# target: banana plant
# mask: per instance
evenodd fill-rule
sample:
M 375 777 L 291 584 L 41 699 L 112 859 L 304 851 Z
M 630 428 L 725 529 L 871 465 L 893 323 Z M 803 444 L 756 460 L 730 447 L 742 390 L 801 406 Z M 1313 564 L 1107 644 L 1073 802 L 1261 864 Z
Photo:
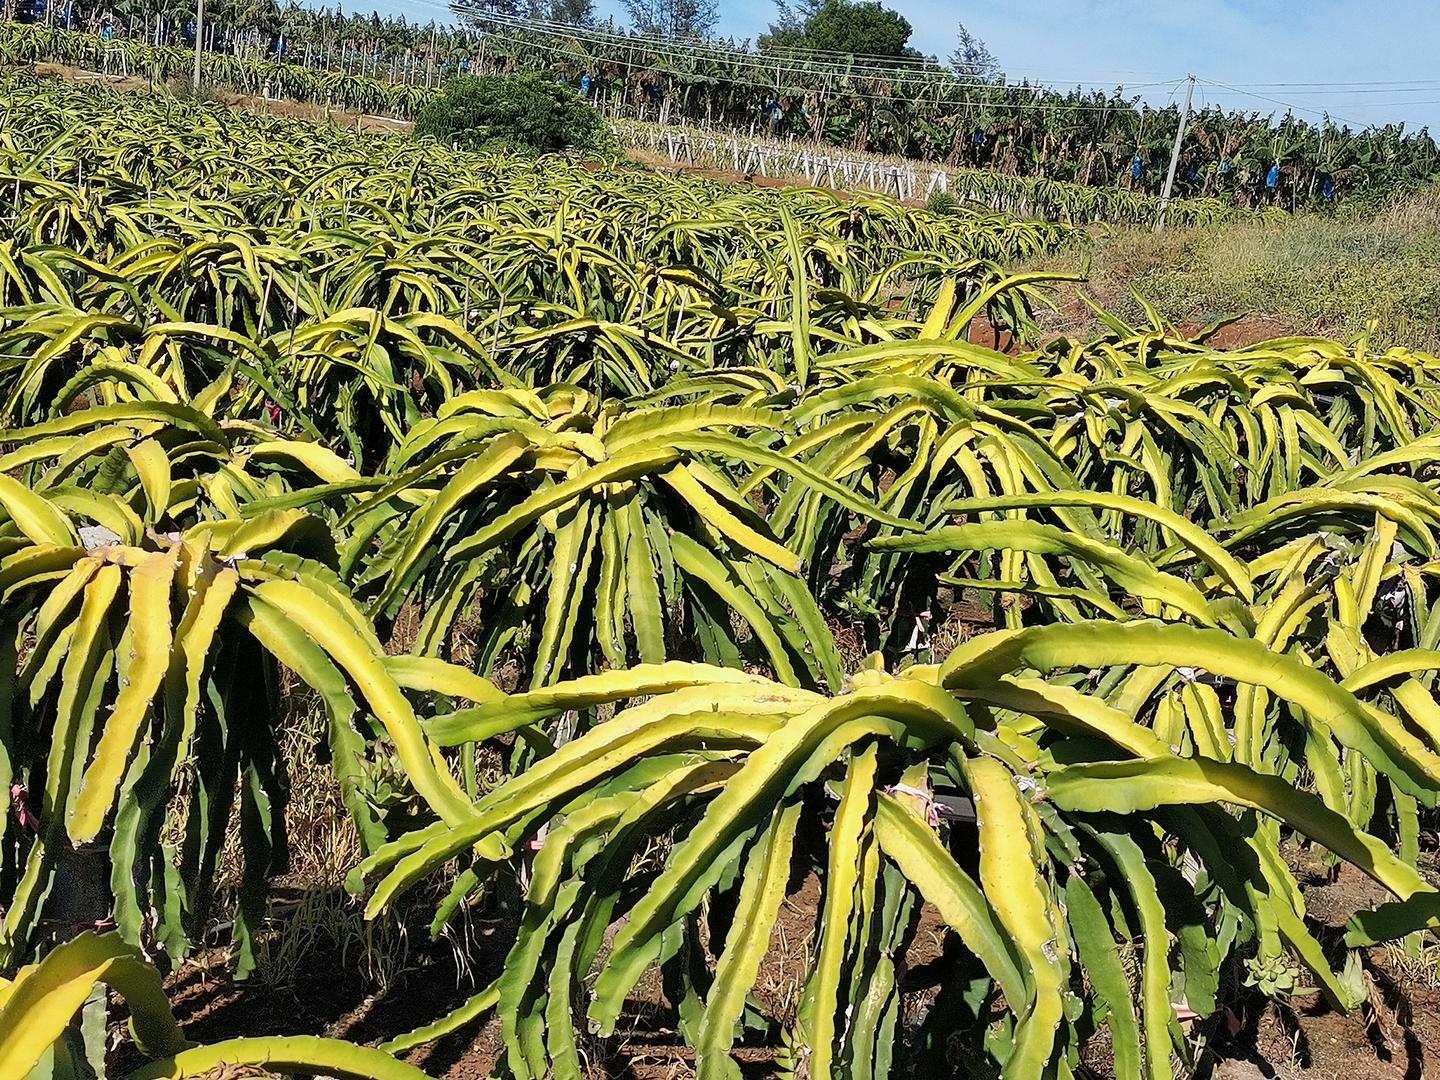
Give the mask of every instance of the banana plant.
M 775 55 L 776 70 L 744 50 L 710 49 L 705 60 L 572 27 L 559 54 L 550 30 L 527 31 L 504 24 L 487 28 L 486 47 L 494 63 L 571 79 L 577 54 L 591 74 L 626 72 L 632 85 L 653 84 L 675 108 L 666 127 L 626 117 L 616 124 L 632 144 L 654 150 L 679 127 L 690 127 L 693 140 L 713 139 L 715 125 L 752 133 L 756 114 L 782 83 L 786 102 L 825 97 L 823 121 L 796 107 L 787 108 L 784 134 L 812 136 L 874 154 L 877 166 L 908 157 L 978 166 L 951 171 L 950 191 L 988 207 L 1066 222 L 1154 223 L 1163 168 L 1152 168 L 1133 181 L 1127 168 L 1136 150 L 1162 161 L 1180 122 L 1179 108 L 1152 109 L 1119 91 L 1063 91 L 960 78 L 934 63 L 857 69 Z M 1192 116 L 1170 220 L 1188 224 L 1216 221 L 1260 200 L 1269 165 L 1283 158 L 1297 202 L 1321 203 L 1346 189 L 1377 191 L 1436 171 L 1437 148 L 1429 133 L 1390 125 L 1352 136 L 1287 115 L 1281 120 L 1211 108 Z M 322 69 L 286 58 L 209 52 L 202 58 L 206 81 L 252 96 L 261 92 L 358 111 L 412 117 L 435 95 L 428 73 L 423 86 L 401 77 L 372 25 L 353 28 L 361 62 Z M 194 58 L 186 48 L 122 37 L 103 42 L 95 33 L 9 23 L 0 37 L 0 53 L 11 66 L 48 61 L 101 69 L 107 52 L 122 51 L 130 71 L 149 71 L 158 81 L 187 78 Z M 234 14 L 269 39 L 280 22 L 274 11 L 261 4 Z M 311 46 L 334 59 L 335 36 L 306 40 L 287 32 L 287 41 L 308 61 Z M 410 25 L 399 32 L 407 56 L 431 46 L 425 28 Z M 475 53 L 468 31 L 441 48 L 446 65 Z M 1327 194 L 1314 183 L 1324 175 L 1336 182 Z M 380 76 L 381 59 L 388 59 L 390 73 Z M 1130 187 L 1112 182 L 1123 174 Z

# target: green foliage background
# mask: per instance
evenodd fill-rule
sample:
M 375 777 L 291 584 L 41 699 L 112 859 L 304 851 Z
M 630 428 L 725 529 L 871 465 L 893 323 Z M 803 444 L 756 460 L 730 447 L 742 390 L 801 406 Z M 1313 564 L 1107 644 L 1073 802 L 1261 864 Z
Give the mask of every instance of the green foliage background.
M 463 76 L 451 81 L 440 94 L 423 107 L 416 119 L 415 132 L 467 149 L 526 149 L 545 151 L 573 149 L 596 152 L 612 149 L 614 142 L 601 116 L 573 89 L 533 72 L 514 75 Z

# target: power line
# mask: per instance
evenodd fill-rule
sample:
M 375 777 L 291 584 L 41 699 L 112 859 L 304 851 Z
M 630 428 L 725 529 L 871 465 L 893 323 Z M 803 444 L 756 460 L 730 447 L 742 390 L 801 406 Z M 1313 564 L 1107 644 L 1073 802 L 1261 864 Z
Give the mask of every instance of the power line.
M 1117 101 L 1113 104 L 1101 105 L 1085 103 L 1013 102 L 947 97 L 942 100 L 950 105 L 1004 110 L 1054 112 L 1108 112 L 1132 103 Z M 1343 117 L 1327 110 L 1297 104 L 1213 80 L 1203 80 L 1210 85 L 1278 105 L 1290 110 L 1329 118 L 1362 130 L 1373 128 L 1375 124 Z M 943 99 L 938 96 L 934 99 L 854 90 L 839 90 L 837 96 L 853 99 L 922 105 Z M 734 59 L 731 54 L 722 54 L 738 69 L 759 73 L 761 85 L 770 85 L 771 69 L 758 54 L 745 54 L 756 62 L 748 63 Z M 1032 93 L 1063 93 L 1053 88 L 1039 85 L 984 84 L 1011 94 Z M 570 46 L 549 44 L 543 42 L 527 42 L 529 46 L 574 59 L 591 59 Z M 655 65 L 642 61 L 611 58 L 605 61 L 629 71 L 653 71 Z M 1141 84 L 1119 88 L 1130 90 L 1169 85 L 1171 99 L 1184 79 L 1169 82 Z M 706 79 L 731 85 L 745 85 L 740 79 L 705 75 Z M 1428 102 L 1373 103 L 1367 107 L 1407 104 L 1424 104 Z M 805 74 L 824 75 L 824 71 L 812 71 Z M 650 38 L 651 52 L 658 51 Z M 630 39 L 619 38 L 621 43 Z
M 1440 80 L 1407 79 L 1390 81 L 1376 80 L 1346 81 L 1336 80 L 1328 80 L 1309 82 L 1265 82 L 1243 83 L 1245 85 L 1262 88 L 1276 88 L 1281 89 L 1299 87 L 1380 87 L 1433 86 L 1440 85 Z
M 710 56 L 738 63 L 756 63 L 769 67 L 787 61 L 851 71 L 882 71 L 892 75 L 902 69 L 912 69 L 921 73 L 947 73 L 961 81 L 989 82 L 985 77 L 957 73 L 933 57 L 865 54 L 790 46 L 771 46 L 764 52 L 755 52 L 733 45 L 719 45 L 701 40 L 676 42 L 644 35 L 630 35 L 598 27 L 580 27 L 551 20 L 523 18 L 490 12 L 467 12 L 464 17 L 523 32 L 580 39 L 586 38 L 625 48 L 670 52 L 679 50 L 688 56 Z
M 678 46 L 651 38 L 631 36 L 556 23 L 483 13 L 473 18 L 541 37 L 561 37 L 578 42 L 588 39 L 631 50 L 645 50 L 664 57 L 681 66 L 700 57 L 721 61 L 740 71 L 749 71 L 768 85 L 773 68 L 777 87 L 785 81 L 782 67 L 786 58 L 805 57 L 806 76 L 892 78 L 909 64 L 911 74 L 947 74 L 958 80 L 1020 93 L 1030 90 L 1064 93 L 1038 79 L 1033 84 L 996 83 L 951 72 L 930 59 L 854 56 L 825 50 L 785 49 L 776 56 L 698 42 Z M 1300 112 L 1329 118 L 1363 130 L 1376 125 L 1336 115 L 1326 109 L 1294 103 L 1235 85 L 1206 79 L 1213 86 Z M 946 98 L 948 104 L 1019 110 L 1034 109 L 1109 111 L 1113 106 L 1074 104 L 1013 103 Z M 1170 87 L 1171 99 L 1183 79 L 1116 86 L 1117 91 Z M 850 90 L 845 96 L 920 104 L 925 100 L 890 94 L 868 94 Z M 1296 91 L 1309 97 L 1318 92 L 1346 94 L 1351 87 L 1337 82 L 1320 91 Z M 1398 107 L 1431 104 L 1427 101 L 1367 103 L 1366 107 Z M 1416 83 L 1396 81 L 1393 85 L 1422 90 Z M 1101 80 L 1089 83 L 1092 88 L 1109 85 Z M 624 64 L 626 68 L 644 67 L 649 71 L 650 65 Z M 844 57 L 845 62 L 820 59 L 824 57 Z M 1076 87 L 1088 85 L 1081 79 Z M 1370 84 L 1353 84 L 1356 89 Z M 1362 92 L 1383 92 L 1378 88 Z M 1410 90 L 1391 90 L 1399 94 Z
M 999 86 L 1013 90 L 1042 89 L 1051 90 L 1058 86 L 1131 89 L 1176 86 L 1184 77 L 1137 83 L 1097 78 L 1065 79 L 1026 75 L 1023 80 L 999 83 L 985 77 L 959 73 L 931 57 L 897 57 L 779 46 L 760 53 L 732 45 L 701 41 L 676 42 L 643 35 L 630 35 L 598 27 L 583 27 L 551 20 L 523 18 L 491 12 L 466 12 L 464 17 L 480 24 L 488 23 L 509 31 L 582 43 L 596 43 L 633 52 L 648 52 L 683 62 L 706 58 L 766 75 L 765 81 L 779 68 L 803 62 L 806 75 L 831 75 L 876 79 L 892 79 L 899 75 L 940 75 L 979 87 Z M 407 0 L 410 4 L 456 13 L 454 7 L 431 0 Z
M 1082 102 L 1024 102 L 950 97 L 937 90 L 935 96 L 909 97 L 902 94 L 868 92 L 856 89 L 835 89 L 836 96 L 876 101 L 901 102 L 919 105 L 943 101 L 947 104 L 1004 110 L 1081 111 L 1108 112 L 1121 107 L 1134 107 L 1133 102 L 1118 98 L 1111 104 L 1101 105 Z M 715 50 L 712 46 L 708 55 L 726 62 L 733 70 L 751 74 L 751 84 L 774 85 L 783 92 L 786 73 L 769 63 L 762 55 Z M 541 31 L 535 36 L 566 39 L 560 44 L 526 40 L 526 46 L 581 61 L 594 59 L 576 48 L 580 34 Z M 1041 84 L 983 83 L 969 84 L 961 83 L 971 89 L 990 88 L 1010 96 L 1051 93 L 1063 96 L 1066 92 Z M 672 62 L 678 55 L 669 47 L 658 47 L 654 39 L 615 37 L 608 43 L 635 52 L 666 54 Z M 628 60 L 607 56 L 604 61 L 630 71 L 654 71 L 655 63 L 649 60 Z M 1178 87 L 1184 79 L 1116 87 L 1116 92 L 1156 87 Z M 823 77 L 827 75 L 853 76 L 857 72 L 842 68 L 822 69 L 803 70 L 802 75 Z M 707 54 L 705 47 L 682 46 L 682 54 L 687 61 Z M 733 85 L 747 85 L 742 79 L 705 74 L 704 79 Z M 932 69 L 938 75 L 942 69 Z
M 1440 104 L 1440 99 L 1428 99 L 1422 100 L 1409 99 L 1389 102 L 1348 102 L 1342 103 L 1345 108 L 1365 108 L 1369 109 L 1384 108 L 1396 108 Z M 1366 126 L 1375 126 L 1373 122 Z
M 1374 123 L 1366 123 L 1341 117 L 1326 110 L 1299 105 L 1276 98 L 1246 90 L 1239 87 L 1217 81 L 1217 80 L 1203 80 L 1210 85 L 1249 97 L 1279 105 L 1294 111 L 1309 113 L 1358 127 L 1363 130 L 1373 127 Z
M 590 27 L 552 20 L 514 16 L 492 11 L 458 11 L 455 5 L 436 0 L 405 0 L 406 4 L 481 22 L 487 22 L 518 31 L 577 39 L 599 39 L 621 47 L 711 57 L 764 66 L 788 59 L 850 71 L 878 71 L 893 75 L 897 70 L 909 68 L 925 73 L 947 74 L 958 80 L 994 85 L 987 77 L 957 72 L 933 57 L 868 54 L 794 46 L 769 45 L 764 52 L 750 50 L 739 45 L 698 40 L 679 43 L 645 35 L 627 34 L 602 25 Z M 1307 96 L 1322 94 L 1344 95 L 1354 88 L 1356 93 L 1381 93 L 1392 87 L 1394 93 L 1422 93 L 1440 86 L 1440 80 L 1405 79 L 1401 80 L 1341 80 L 1262 82 L 1205 80 L 1236 92 L 1249 94 L 1251 89 L 1284 89 Z M 1180 85 L 1185 77 L 1160 77 L 1157 72 L 1110 68 L 1110 75 L 1143 76 L 1156 81 L 1130 82 L 1125 79 L 1050 76 L 1033 73 L 1016 73 L 1011 78 L 1054 88 L 1060 86 L 1120 87 L 1134 89 Z M 1022 83 L 1010 81 L 1003 85 L 1014 88 Z M 1288 104 L 1268 97 L 1277 104 Z
M 1139 113 L 1132 101 L 1117 99 L 1110 104 L 1100 105 L 1081 102 L 1066 103 L 1035 101 L 1031 102 L 997 101 L 979 99 L 946 97 L 907 97 L 902 95 L 854 90 L 835 90 L 834 96 L 845 100 L 855 99 L 891 103 L 902 103 L 919 106 L 936 104 L 938 100 L 952 106 L 968 106 L 986 109 L 1057 113 L 1070 112 L 1111 112 L 1128 108 Z M 654 65 L 638 60 L 609 59 L 605 62 L 629 71 L 654 71 Z M 529 43 L 532 47 L 573 59 L 575 55 L 563 47 L 539 43 Z M 1037 94 L 1055 92 L 1045 88 L 1036 86 L 1023 88 L 1007 87 L 999 88 L 1011 94 L 1028 92 Z M 737 78 L 726 78 L 706 75 L 708 81 L 740 86 L 757 85 Z M 770 85 L 768 80 L 759 80 L 760 85 Z
M 1341 85 L 1332 86 L 1324 89 L 1306 90 L 1288 90 L 1287 96 L 1304 96 L 1308 97 L 1324 95 L 1343 96 L 1350 96 L 1374 94 L 1381 95 L 1389 94 L 1420 93 L 1434 94 L 1440 91 L 1440 84 L 1435 85 L 1408 87 L 1349 87 Z
M 1028 75 L 1021 81 L 998 82 L 956 72 L 931 57 L 892 57 L 790 47 L 753 51 L 737 45 L 700 41 L 675 42 L 598 27 L 582 27 L 550 20 L 521 18 L 494 12 L 464 12 L 437 0 L 406 0 L 410 5 L 428 8 L 499 28 L 488 32 L 501 39 L 525 36 L 524 45 L 575 61 L 599 59 L 628 71 L 652 71 L 667 63 L 679 73 L 697 61 L 724 63 L 735 75 L 747 75 L 749 79 L 694 73 L 708 80 L 733 85 L 773 86 L 783 94 L 787 75 L 796 83 L 798 77 L 885 81 L 940 74 L 968 87 L 992 88 L 1007 95 L 1063 94 L 1087 88 L 1114 88 L 1114 103 L 1001 101 L 926 95 L 918 97 L 840 88 L 831 92 L 846 98 L 918 105 L 940 103 L 998 110 L 1067 112 L 1104 112 L 1135 103 L 1117 97 L 1129 91 L 1168 88 L 1171 100 L 1184 78 L 1129 83 L 1098 79 L 1048 79 Z M 1300 97 L 1435 93 L 1440 80 L 1379 80 L 1316 82 L 1230 83 L 1202 78 L 1204 84 L 1297 112 L 1330 119 L 1366 131 L 1377 124 L 1343 117 L 1315 104 L 1299 104 L 1260 91 L 1278 87 Z M 1364 108 L 1392 108 L 1440 104 L 1438 99 L 1363 102 Z M 587 56 L 585 45 L 624 51 L 637 59 Z

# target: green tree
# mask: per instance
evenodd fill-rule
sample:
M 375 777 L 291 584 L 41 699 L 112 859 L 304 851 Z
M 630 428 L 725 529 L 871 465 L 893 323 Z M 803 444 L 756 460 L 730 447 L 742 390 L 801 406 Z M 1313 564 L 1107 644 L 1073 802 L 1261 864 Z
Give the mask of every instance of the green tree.
M 595 23 L 593 0 L 460 0 L 451 5 L 453 11 L 463 19 L 478 19 L 488 14 L 514 18 L 524 18 L 591 28 Z
M 594 25 L 595 21 L 593 0 L 529 0 L 528 13 L 531 18 L 569 25 L 588 27 Z
M 919 55 L 907 47 L 912 29 L 910 23 L 896 11 L 885 7 L 877 0 L 827 0 L 813 9 L 802 22 L 796 22 L 807 11 L 804 4 L 793 7 L 787 3 L 781 5 L 780 18 L 765 41 L 767 45 L 814 49 L 855 55 L 900 56 Z
M 527 13 L 525 6 L 518 0 L 480 0 L 473 3 L 462 3 L 453 5 L 455 11 L 462 16 L 469 15 L 477 15 L 489 13 L 504 16 L 517 17 Z
M 638 34 L 663 38 L 667 40 L 705 38 L 711 35 L 718 20 L 718 12 L 714 0 L 622 0 L 632 27 Z
M 959 75 L 966 78 L 997 79 L 1002 75 L 999 61 L 988 48 L 983 40 L 971 33 L 961 22 L 957 28 L 958 45 L 949 58 L 952 69 Z
M 776 0 L 777 16 L 775 23 L 771 24 L 768 35 L 761 35 L 761 44 L 769 42 L 791 44 L 786 38 L 791 35 L 798 37 L 803 35 L 805 25 L 816 13 L 822 4 L 822 0 Z
M 608 149 L 611 137 L 600 115 L 573 90 L 534 72 L 507 76 L 466 76 L 454 80 L 417 115 L 415 133 L 471 149 L 515 147 L 547 151 L 570 149 L 597 151 Z

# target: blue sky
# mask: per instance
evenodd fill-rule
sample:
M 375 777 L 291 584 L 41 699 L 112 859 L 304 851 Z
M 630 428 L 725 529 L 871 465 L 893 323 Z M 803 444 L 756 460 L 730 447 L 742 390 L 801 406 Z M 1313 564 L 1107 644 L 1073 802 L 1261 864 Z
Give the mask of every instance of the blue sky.
M 1165 85 L 1135 91 L 1161 104 L 1171 97 L 1174 82 L 1187 72 L 1305 108 L 1296 115 L 1316 120 L 1320 109 L 1359 125 L 1405 120 L 1412 129 L 1427 124 L 1440 133 L 1440 0 L 991 0 L 970 4 L 901 0 L 884 0 L 911 20 L 913 47 L 944 57 L 954 48 L 957 20 L 986 41 L 1010 77 L 1031 76 L 1049 84 L 1097 83 L 1104 86 L 1165 81 Z M 774 18 L 774 0 L 719 0 L 721 34 L 753 38 Z M 1230 107 L 1285 112 L 1285 105 L 1202 84 L 1196 103 L 1218 102 Z M 435 0 L 375 0 L 380 7 L 429 20 L 443 10 Z M 620 11 L 618 0 L 595 0 L 600 16 Z M 346 8 L 368 6 L 353 0 Z

